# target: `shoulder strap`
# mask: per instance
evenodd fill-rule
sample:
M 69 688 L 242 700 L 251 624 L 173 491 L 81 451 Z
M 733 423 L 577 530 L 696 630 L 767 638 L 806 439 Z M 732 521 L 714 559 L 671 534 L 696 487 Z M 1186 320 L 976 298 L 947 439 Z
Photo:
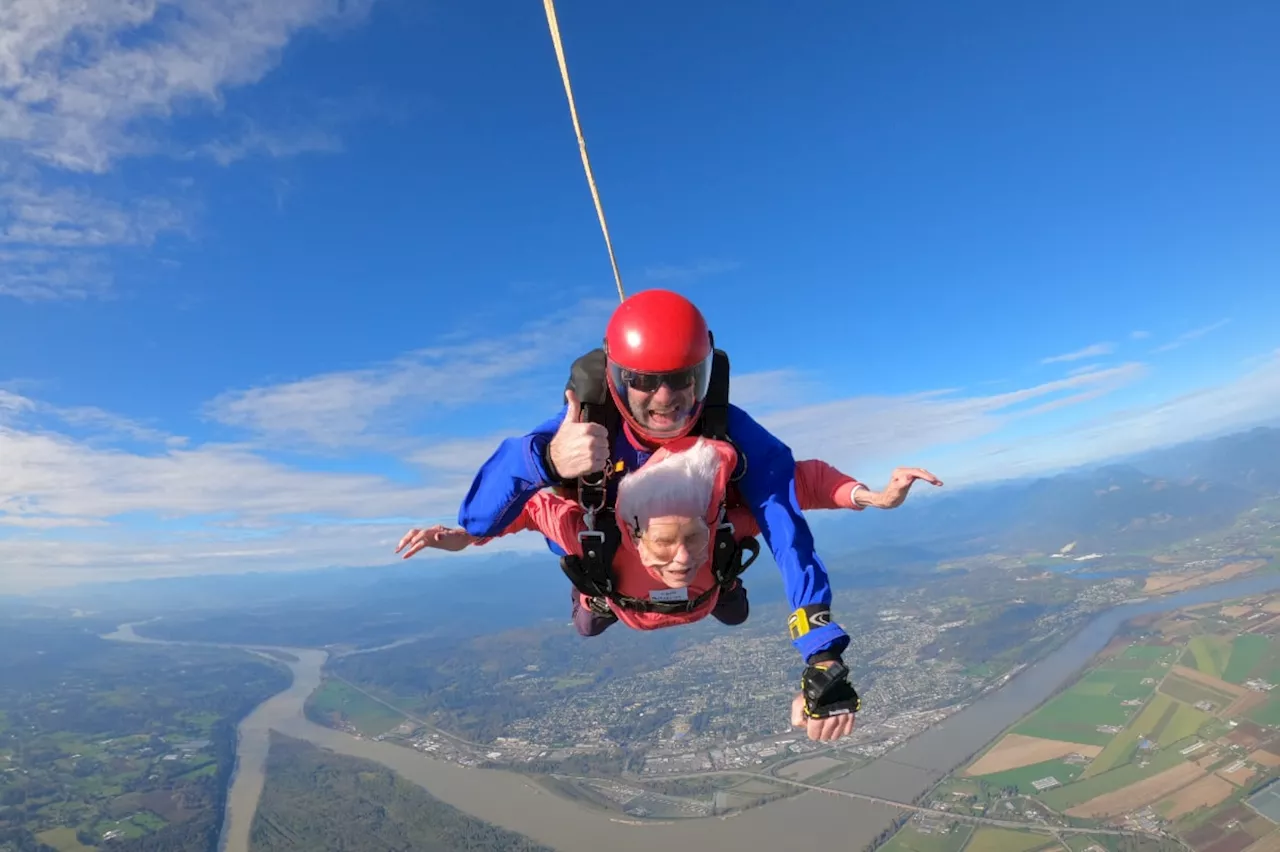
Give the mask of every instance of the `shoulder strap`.
M 704 437 L 723 441 L 728 439 L 728 409 L 730 394 L 730 363 L 726 352 L 716 348 L 713 353 L 713 360 L 710 381 L 706 398 L 704 402 L 701 427 L 701 432 Z

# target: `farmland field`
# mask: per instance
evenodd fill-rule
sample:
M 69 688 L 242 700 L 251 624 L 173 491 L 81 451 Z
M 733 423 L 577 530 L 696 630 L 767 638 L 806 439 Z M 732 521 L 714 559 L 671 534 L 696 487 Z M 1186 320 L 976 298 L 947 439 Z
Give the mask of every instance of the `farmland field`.
M 1099 747 L 1069 742 L 1043 739 L 1010 733 L 970 766 L 964 774 L 972 776 L 980 776 L 1004 772 L 1077 753 L 1085 757 L 1094 757 L 1099 751 Z
M 982 827 L 977 830 L 966 848 L 966 852 L 1030 852 L 1050 845 L 1059 848 L 1054 838 L 1042 834 L 999 828 Z
M 1052 776 L 1064 785 L 1077 778 L 1083 773 L 1084 766 L 1080 764 L 1073 764 L 1058 760 L 1050 760 L 1039 763 L 982 776 L 982 780 L 993 787 L 1016 787 L 1019 793 L 1035 796 L 1036 790 L 1031 784 L 1035 781 Z
M 1178 705 L 1166 695 L 1157 694 L 1142 710 L 1125 731 L 1115 736 L 1102 752 L 1089 766 L 1083 776 L 1088 777 L 1096 776 L 1128 761 L 1136 749 L 1140 738 L 1151 735 L 1161 726 L 1166 715 L 1175 712 Z
M 311 718 L 329 722 L 333 720 L 346 720 L 365 736 L 374 736 L 385 733 L 404 721 L 404 717 L 339 680 L 326 679 L 318 689 L 307 699 L 307 710 Z
M 925 831 L 913 821 L 902 828 L 881 848 L 882 852 L 959 852 L 971 836 L 972 826 L 962 825 L 946 833 L 937 830 Z
M 1134 810 L 1157 800 L 1181 788 L 1203 776 L 1205 771 L 1191 763 L 1181 762 L 1154 774 L 1150 774 L 1140 780 L 1109 791 L 1072 807 L 1065 812 L 1069 815 L 1094 819 L 1114 816 Z
M 1156 733 L 1158 746 L 1167 747 L 1196 734 L 1205 722 L 1212 718 L 1209 714 L 1192 706 L 1183 704 L 1178 705 L 1172 717 L 1165 720 L 1163 726 Z
M 1200 635 L 1192 637 L 1188 644 L 1187 652 L 1184 656 L 1182 663 L 1215 678 L 1220 677 L 1227 665 L 1227 661 L 1231 651 L 1231 645 L 1224 637 Z
M 1114 734 L 1096 730 L 1100 726 L 1124 726 L 1136 711 L 1136 706 L 1125 706 L 1124 702 L 1142 700 L 1151 694 L 1162 671 L 1144 656 L 1127 657 L 1123 655 L 1110 663 L 1089 672 L 1070 688 L 1050 701 L 1015 727 L 1012 732 L 1026 736 L 1106 747 Z
M 1220 710 L 1233 702 L 1236 696 L 1213 688 L 1204 684 L 1194 682 L 1178 674 L 1170 674 L 1159 688 L 1161 692 L 1182 702 L 1193 705 L 1204 700 L 1211 703 Z
M 1254 634 L 1244 634 L 1233 640 L 1231 656 L 1221 678 L 1235 684 L 1242 683 L 1251 676 L 1271 651 L 1271 642 L 1267 637 Z
M 1273 696 L 1267 700 L 1265 704 L 1248 714 L 1248 718 L 1260 724 L 1272 726 L 1280 726 L 1280 696 Z
M 1037 797 L 1049 807 L 1059 811 L 1063 811 L 1097 797 L 1129 786 L 1185 762 L 1183 757 L 1175 750 L 1166 750 L 1153 755 L 1148 765 L 1143 767 L 1130 763 L 1119 766 L 1107 772 L 1041 793 Z

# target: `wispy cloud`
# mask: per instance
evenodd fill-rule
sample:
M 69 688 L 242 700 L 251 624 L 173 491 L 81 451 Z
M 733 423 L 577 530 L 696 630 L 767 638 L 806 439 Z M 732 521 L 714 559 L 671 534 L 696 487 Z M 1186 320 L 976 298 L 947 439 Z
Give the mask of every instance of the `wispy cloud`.
M 643 277 L 649 281 L 661 284 L 672 284 L 689 283 L 736 270 L 741 266 L 739 262 L 719 260 L 704 260 L 682 265 L 660 264 L 644 268 Z
M 1150 337 L 1150 332 L 1143 330 L 1135 330 L 1130 333 L 1130 339 L 1136 341 L 1146 339 Z
M 0 88 L 10 93 L 3 103 L 0 137 L 16 143 L 41 161 L 72 171 L 104 172 L 118 157 L 153 152 L 162 146 L 149 120 L 167 118 L 191 101 L 217 107 L 226 88 L 256 83 L 278 62 L 281 49 L 302 28 L 356 22 L 366 14 L 373 0 L 175 0 L 141 3 L 131 0 L 10 0 L 0 21 Z
M 0 295 L 26 300 L 81 299 L 107 294 L 114 283 L 102 251 L 113 248 L 148 246 L 164 231 L 181 231 L 186 213 L 167 198 L 141 197 L 122 203 L 103 193 L 97 180 L 122 158 L 155 155 L 174 157 L 206 156 L 225 165 L 253 152 L 279 156 L 335 148 L 338 143 L 328 131 L 307 128 L 265 129 L 249 122 L 233 135 L 184 142 L 166 131 L 174 117 L 199 107 L 220 115 L 228 89 L 258 82 L 278 63 L 283 47 L 303 28 L 346 26 L 362 20 L 374 0 L 92 0 L 9 0 L 0 6 L 0 261 Z
M 1174 350 L 1224 327 L 1229 323 L 1230 319 L 1223 319 L 1211 324 L 1191 330 L 1180 335 L 1171 341 L 1155 348 L 1152 352 L 1159 353 Z
M 1202 387 L 1152 405 L 1134 407 L 1065 429 L 1022 438 L 1015 442 L 1004 441 L 984 452 L 1000 454 L 999 467 L 986 466 L 978 452 L 952 455 L 955 466 L 949 476 L 958 484 L 1033 475 L 1106 460 L 1274 421 L 1280 408 L 1280 350 L 1275 350 L 1253 368 L 1229 381 Z
M 878 468 L 903 462 L 906 453 L 920 453 L 937 448 L 962 444 L 991 435 L 1018 421 L 1023 421 L 1115 391 L 1145 376 L 1146 367 L 1138 362 L 1093 371 L 1005 393 L 963 396 L 948 391 L 896 396 L 857 397 L 770 414 L 759 418 L 773 433 L 784 438 L 798 457 L 823 458 L 836 463 Z
M 224 393 L 206 407 L 207 415 L 223 424 L 242 428 L 273 444 L 333 450 L 344 447 L 382 445 L 416 421 L 482 403 L 487 395 L 497 393 L 505 400 L 513 400 L 518 381 L 547 366 L 567 377 L 567 363 L 593 346 L 614 303 L 607 300 L 591 300 L 542 320 L 506 337 L 420 350 L 369 368 L 336 372 Z M 545 411 L 554 411 L 561 399 L 552 394 L 546 398 Z
M 1085 347 L 1081 349 L 1066 353 L 1043 358 L 1040 363 L 1045 365 L 1057 363 L 1072 362 L 1089 358 L 1094 358 L 1108 355 L 1114 352 L 1116 348 L 1115 343 L 1105 342 L 1100 342 Z

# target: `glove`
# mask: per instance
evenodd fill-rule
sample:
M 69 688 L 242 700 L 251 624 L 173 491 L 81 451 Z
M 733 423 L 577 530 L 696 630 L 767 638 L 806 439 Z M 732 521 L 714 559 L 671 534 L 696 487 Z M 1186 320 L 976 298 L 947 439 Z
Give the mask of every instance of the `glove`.
M 809 718 L 818 719 L 841 715 L 857 713 L 860 709 L 860 698 L 848 678 L 849 671 L 841 661 L 829 661 L 808 665 L 802 674 L 801 689 L 805 702 L 804 712 Z

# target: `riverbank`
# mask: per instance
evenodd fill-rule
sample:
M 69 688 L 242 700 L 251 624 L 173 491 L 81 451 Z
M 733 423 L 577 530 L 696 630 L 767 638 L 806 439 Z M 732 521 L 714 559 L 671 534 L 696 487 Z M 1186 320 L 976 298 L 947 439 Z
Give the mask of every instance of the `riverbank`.
M 290 687 L 260 705 L 241 723 L 237 767 L 230 786 L 222 852 L 247 852 L 253 818 L 265 779 L 266 749 L 271 729 L 342 754 L 374 760 L 424 788 L 435 797 L 474 816 L 566 852 L 597 852 L 602 845 L 614 852 L 649 852 L 656 843 L 684 849 L 702 845 L 750 850 L 771 850 L 793 843 L 795 827 L 803 824 L 807 842 L 842 848 L 862 849 L 903 812 L 900 808 L 812 791 L 722 818 L 692 819 L 656 824 L 620 819 L 554 795 L 525 776 L 505 770 L 469 768 L 437 760 L 398 745 L 361 739 L 308 721 L 303 710 L 308 696 L 319 684 L 328 653 L 313 649 L 218 646 L 286 652 L 298 660 L 287 664 L 295 677 Z M 830 789 L 908 802 L 928 789 L 1073 678 L 1107 644 L 1121 625 L 1134 616 L 1280 590 L 1280 575 L 1267 574 L 1113 608 L 1093 619 L 1072 639 L 972 705 L 865 766 L 827 785 Z M 164 642 L 139 637 L 126 625 L 106 638 L 155 644 L 201 644 Z

